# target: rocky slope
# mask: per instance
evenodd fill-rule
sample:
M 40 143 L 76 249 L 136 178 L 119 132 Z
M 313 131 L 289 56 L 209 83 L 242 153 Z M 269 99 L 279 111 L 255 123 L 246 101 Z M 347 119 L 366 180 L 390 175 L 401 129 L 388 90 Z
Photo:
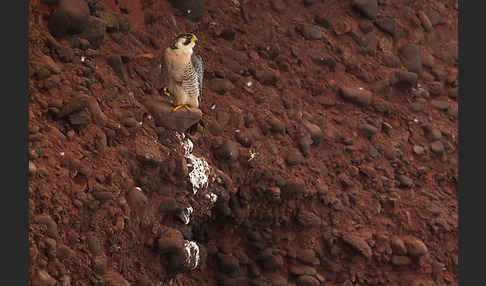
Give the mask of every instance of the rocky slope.
M 29 210 L 30 280 L 32 285 L 354 285 L 458 285 L 457 150 L 457 82 L 457 1 L 369 0 L 273 0 L 191 1 L 135 0 L 30 0 L 29 67 Z M 201 110 L 203 119 L 183 133 L 166 127 L 174 120 L 183 125 L 193 115 L 182 109 L 175 115 L 164 111 L 166 97 L 160 95 L 161 52 L 182 32 L 196 32 L 200 40 L 196 49 L 206 62 Z

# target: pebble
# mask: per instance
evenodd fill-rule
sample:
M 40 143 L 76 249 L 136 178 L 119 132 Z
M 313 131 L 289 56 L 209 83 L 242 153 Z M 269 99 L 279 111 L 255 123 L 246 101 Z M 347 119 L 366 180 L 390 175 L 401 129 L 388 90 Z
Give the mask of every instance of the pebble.
M 433 27 L 431 22 L 427 15 L 422 11 L 419 11 L 418 14 L 418 16 L 420 20 L 422 25 L 427 32 L 431 32 Z
M 428 84 L 428 90 L 430 94 L 430 95 L 434 96 L 438 96 L 442 95 L 444 89 L 442 83 L 438 81 L 434 81 Z
M 427 126 L 424 126 L 424 130 L 428 139 L 433 141 L 440 140 L 442 137 L 442 133 L 440 130 L 429 125 L 425 125 Z
M 297 285 L 300 286 L 317 286 L 321 285 L 320 281 L 315 278 L 315 277 L 308 275 L 301 275 L 303 276 L 299 276 L 299 277 L 296 281 Z
M 278 133 L 285 133 L 286 127 L 285 128 L 285 123 L 281 120 L 280 120 L 273 116 L 270 116 L 267 120 L 267 122 L 270 126 L 272 131 Z
M 406 67 L 408 71 L 413 72 L 418 74 L 421 72 L 422 68 L 422 63 L 420 54 L 420 50 L 418 46 L 414 44 L 409 43 L 401 47 L 399 51 L 400 57 L 404 66 Z
M 129 192 L 127 196 L 127 201 L 130 207 L 135 213 L 140 215 L 144 212 L 148 204 L 148 199 L 146 195 L 140 190 L 136 188 L 132 188 Z
M 55 286 L 57 283 L 56 279 L 55 279 L 51 276 L 50 276 L 48 272 L 44 270 L 38 270 L 37 274 L 32 280 L 32 286 Z
M 423 147 L 418 145 L 414 145 L 413 148 L 413 152 L 417 155 L 422 155 L 424 153 L 424 149 Z
M 282 0 L 271 0 L 271 6 L 276 12 L 280 13 L 284 12 L 287 7 L 284 1 Z
M 408 256 L 409 255 L 415 257 L 419 257 L 425 255 L 428 251 L 428 250 L 425 244 L 419 239 L 415 237 L 411 236 L 407 236 L 403 238 L 403 240 L 407 249 Z
M 393 36 L 395 35 L 396 25 L 396 23 L 394 19 L 390 17 L 381 17 L 377 19 L 376 18 L 375 24 L 382 30 L 388 33 Z
M 35 175 L 37 172 L 37 167 L 33 162 L 29 160 L 29 164 L 28 168 L 30 176 L 31 175 Z
M 397 83 L 404 83 L 408 85 L 406 86 L 415 86 L 415 83 L 416 85 L 418 79 L 418 75 L 416 73 L 400 70 L 396 72 Z
M 439 110 L 447 110 L 449 107 L 449 103 L 445 100 L 431 100 L 430 102 L 431 106 Z
M 56 37 L 61 37 L 66 35 L 70 33 L 74 34 L 83 32 L 86 28 L 88 24 L 88 18 L 90 14 L 89 7 L 85 1 L 69 0 L 59 0 L 59 2 L 54 13 L 49 17 L 48 24 L 49 31 Z
M 438 154 L 442 154 L 444 151 L 444 146 L 442 142 L 440 141 L 435 141 L 430 144 L 430 146 L 431 150 L 435 153 Z
M 378 130 L 375 126 L 365 123 L 360 126 L 360 129 L 364 136 L 370 138 L 378 132 Z
M 400 183 L 400 186 L 403 187 L 409 188 L 413 186 L 413 180 L 410 178 L 404 175 L 400 175 L 399 174 L 398 179 Z
M 301 250 L 297 251 L 296 256 L 297 260 L 303 263 L 308 265 L 315 266 L 320 264 L 320 262 L 316 255 L 316 253 L 314 250 L 310 249 L 299 249 Z
M 221 146 L 215 150 L 215 156 L 220 160 L 227 162 L 234 162 L 238 159 L 239 155 L 239 151 L 237 143 L 234 142 L 230 140 L 225 140 Z
M 343 240 L 358 251 L 361 254 L 368 259 L 370 259 L 372 255 L 372 251 L 370 247 L 366 241 L 360 237 L 356 235 L 352 234 L 348 234 L 343 236 Z
M 393 255 L 391 259 L 391 263 L 396 266 L 404 266 L 409 265 L 411 264 L 411 260 L 409 257 L 405 256 Z
M 322 139 L 323 133 L 320 127 L 317 125 L 306 120 L 303 123 L 306 128 L 309 132 L 312 140 L 312 144 L 314 145 L 318 145 Z
M 407 253 L 407 249 L 404 242 L 401 238 L 397 236 L 393 236 L 390 241 L 390 243 L 393 253 L 397 254 L 398 255 L 406 255 Z
M 94 256 L 100 255 L 102 252 L 102 248 L 101 243 L 97 236 L 93 233 L 92 233 L 87 236 L 87 244 L 89 249 L 93 255 Z
M 378 11 L 378 5 L 377 0 L 353 0 L 353 7 L 354 7 L 368 18 L 372 20 L 376 18 Z
M 411 107 L 412 111 L 417 112 L 423 111 L 425 108 L 425 104 L 426 103 L 422 102 L 416 101 L 418 102 L 414 102 L 410 104 L 410 109 Z
M 271 271 L 274 270 L 280 269 L 283 265 L 283 259 L 280 255 L 276 254 L 273 253 L 271 249 L 266 249 L 262 254 L 257 257 L 256 256 L 256 260 L 260 265 L 263 269 Z
M 49 236 L 50 237 L 55 239 L 58 235 L 58 227 L 55 221 L 48 215 L 39 215 L 35 217 L 34 220 L 36 223 L 45 224 L 47 227 L 47 233 Z
M 306 190 L 305 183 L 300 179 L 291 179 L 287 181 L 284 187 L 285 192 L 291 196 L 299 196 L 305 194 Z
M 299 276 L 302 275 L 314 275 L 317 273 L 316 269 L 310 266 L 303 265 L 299 265 L 297 266 L 290 266 L 289 269 L 289 273 Z
M 311 212 L 303 210 L 300 210 L 298 214 L 297 215 L 297 222 L 301 225 L 305 227 L 317 227 L 321 225 L 321 220 L 318 216 Z
M 217 257 L 222 269 L 225 273 L 232 273 L 236 271 L 240 268 L 240 265 L 238 260 L 235 256 L 218 253 Z
M 369 91 L 362 88 L 358 88 L 340 87 L 340 94 L 343 98 L 365 106 L 371 104 L 373 100 L 373 94 Z
M 324 36 L 324 31 L 322 31 L 321 27 L 311 24 L 304 24 L 300 26 L 300 31 L 305 39 L 310 40 L 319 40 L 323 38 Z
M 292 147 L 285 153 L 287 155 L 284 155 L 286 163 L 290 166 L 295 166 L 300 164 L 303 160 L 304 159 L 300 152 L 297 149 Z

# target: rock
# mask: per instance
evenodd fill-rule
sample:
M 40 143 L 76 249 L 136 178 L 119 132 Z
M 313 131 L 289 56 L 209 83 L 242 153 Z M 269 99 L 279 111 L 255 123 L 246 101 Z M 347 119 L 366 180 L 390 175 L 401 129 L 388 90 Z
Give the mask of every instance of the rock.
M 34 222 L 46 225 L 47 229 L 47 233 L 49 237 L 53 238 L 57 238 L 58 234 L 58 230 L 57 223 L 48 215 L 39 215 L 34 218 Z
M 442 154 L 444 151 L 444 146 L 442 142 L 440 141 L 435 141 L 430 144 L 431 151 L 437 154 Z
M 447 110 L 449 107 L 449 103 L 445 100 L 431 100 L 430 102 L 431 106 L 439 110 Z
M 418 75 L 416 73 L 400 70 L 396 72 L 397 83 L 401 83 L 406 85 L 407 88 L 415 85 L 416 84 L 418 79 Z
M 217 78 L 215 78 L 211 80 L 209 84 L 211 90 L 218 93 L 222 94 L 235 88 L 235 87 L 231 81 L 227 79 Z
M 285 128 L 285 123 L 281 120 L 280 120 L 273 116 L 270 116 L 267 120 L 267 122 L 270 126 L 272 131 L 278 133 L 285 133 L 286 127 Z
M 173 106 L 169 105 L 169 104 L 156 99 L 148 99 L 145 103 L 146 106 L 155 119 L 155 123 L 159 126 L 163 126 L 170 129 L 176 130 L 180 132 L 184 132 L 192 126 L 201 120 L 202 116 L 201 110 L 196 108 L 191 108 L 191 110 L 181 109 L 173 111 Z
M 353 7 L 363 14 L 363 15 L 372 20 L 376 18 L 378 11 L 378 4 L 376 0 L 353 0 Z
M 289 273 L 299 276 L 302 275 L 315 275 L 317 272 L 315 268 L 309 266 L 303 265 L 299 265 L 297 266 L 290 266 L 289 269 Z
M 51 276 L 50 276 L 48 272 L 43 270 L 38 270 L 35 277 L 32 280 L 32 286 L 53 286 L 57 285 L 57 281 Z
M 89 15 L 88 21 L 84 30 L 80 35 L 82 37 L 86 39 L 90 42 L 92 48 L 94 49 L 98 49 L 102 44 L 104 40 L 106 29 L 105 25 L 102 20 L 96 17 L 90 16 Z
M 102 256 L 100 255 L 93 258 L 92 267 L 95 272 L 99 275 L 104 275 L 107 271 L 106 272 L 107 264 L 107 260 L 106 256 Z
M 303 36 L 306 40 L 319 40 L 323 38 L 324 36 L 324 31 L 322 31 L 321 27 L 311 24 L 302 24 L 299 29 Z
M 323 133 L 320 127 L 317 125 L 305 120 L 303 123 L 306 128 L 309 132 L 312 140 L 312 144 L 315 145 L 319 145 L 323 135 Z
M 123 63 L 120 55 L 110 55 L 106 57 L 106 60 L 107 64 L 111 66 L 113 70 L 117 73 L 119 77 L 123 82 L 127 83 L 128 79 L 128 77 L 127 72 Z
M 442 17 L 439 11 L 431 7 L 427 7 L 424 11 L 431 24 L 431 26 L 434 26 L 438 24 L 442 21 Z
M 321 218 L 311 212 L 303 210 L 300 210 L 298 214 L 297 215 L 297 222 L 301 225 L 305 227 L 317 227 L 321 225 Z
M 336 61 L 332 56 L 325 52 L 313 50 L 311 50 L 309 55 L 313 62 L 317 64 L 327 66 L 332 70 L 334 70 L 336 66 Z
M 37 172 L 37 167 L 33 162 L 29 160 L 28 171 L 29 169 L 29 174 L 31 175 L 35 175 Z
M 363 19 L 359 21 L 359 27 L 362 32 L 366 34 L 372 31 L 373 29 L 373 22 L 367 19 Z
M 300 286 L 317 286 L 321 285 L 320 281 L 313 277 L 314 276 L 306 275 L 301 275 L 296 281 L 297 285 Z
M 257 257 L 256 256 L 256 260 L 260 265 L 263 269 L 271 271 L 274 270 L 280 269 L 283 265 L 283 259 L 280 255 L 276 254 L 273 253 L 271 249 L 267 249 L 269 250 L 265 250 L 262 254 Z
M 376 20 L 375 24 L 382 30 L 388 33 L 393 36 L 395 35 L 396 25 L 396 23 L 394 19 L 390 17 L 383 17 L 376 19 Z
M 146 209 L 148 203 L 148 199 L 141 189 L 135 187 L 130 190 L 127 195 L 127 201 L 131 209 L 135 211 L 135 213 L 140 214 L 142 214 Z
M 297 259 L 305 264 L 313 266 L 319 265 L 320 263 L 319 259 L 316 256 L 316 254 L 314 250 L 310 249 L 303 249 L 298 251 L 297 252 L 296 257 Z
M 292 147 L 284 154 L 285 160 L 288 165 L 291 166 L 299 165 L 303 160 L 304 159 L 300 152 L 296 149 Z
M 433 27 L 431 22 L 427 15 L 422 11 L 419 11 L 418 14 L 418 16 L 420 20 L 422 25 L 427 32 L 431 32 Z
M 415 237 L 411 236 L 407 236 L 403 238 L 403 240 L 407 249 L 408 256 L 409 255 L 413 257 L 420 257 L 424 255 L 428 252 L 428 250 L 425 244 L 419 239 Z
M 365 123 L 360 126 L 360 129 L 364 136 L 370 138 L 378 132 L 378 130 L 375 126 Z
M 292 197 L 300 196 L 306 193 L 305 183 L 302 180 L 298 179 L 291 179 L 286 182 L 284 189 L 286 193 Z
M 67 246 L 63 244 L 58 244 L 57 253 L 57 259 L 58 257 L 61 261 L 70 259 L 70 258 L 74 257 L 75 253 L 72 249 Z
M 366 106 L 372 103 L 373 99 L 373 94 L 369 91 L 362 88 L 358 88 L 340 87 L 340 94 L 344 99 L 349 100 L 362 105 Z
M 409 265 L 411 264 L 411 260 L 409 257 L 405 256 L 404 256 L 393 255 L 391 259 L 392 264 L 396 266 L 404 266 Z
M 332 26 L 330 18 L 326 15 L 320 14 L 322 13 L 317 12 L 315 16 L 315 22 L 319 25 L 327 29 L 328 29 Z
M 239 263 L 238 259 L 232 255 L 227 255 L 219 253 L 217 256 L 222 269 L 225 273 L 232 273 L 238 270 L 240 266 Z
M 409 188 L 413 186 L 413 180 L 410 178 L 404 175 L 399 175 L 398 178 L 401 187 Z
M 383 63 L 386 67 L 393 68 L 397 68 L 399 67 L 401 63 L 399 58 L 394 54 L 390 52 L 384 52 L 383 55 L 382 59 Z M 401 71 L 397 71 L 397 74 L 402 71 L 400 70 Z
M 48 24 L 49 31 L 56 37 L 62 37 L 68 34 L 75 34 L 83 32 L 86 28 L 88 24 L 88 18 L 90 13 L 88 5 L 85 1 L 73 0 L 60 0 L 54 13 L 49 17 Z
M 250 132 L 246 129 L 242 129 L 244 130 L 240 130 L 240 132 L 237 132 L 235 136 L 237 141 L 243 146 L 248 148 L 251 147 L 251 146 L 253 142 L 253 138 L 251 132 Z
M 393 253 L 399 255 L 406 255 L 407 251 L 404 241 L 399 237 L 398 236 L 394 236 L 390 241 L 390 243 Z
M 277 12 L 281 13 L 281 12 L 285 11 L 286 7 L 287 7 L 284 1 L 282 0 L 271 0 L 271 5 L 272 9 L 273 9 Z
M 108 271 L 103 275 L 104 281 L 106 286 L 129 286 L 131 285 L 123 276 L 118 273 L 114 271 Z
M 430 93 L 430 95 L 434 96 L 438 96 L 442 95 L 444 89 L 442 83 L 438 81 L 431 82 L 433 83 L 428 84 L 428 89 Z
M 429 125 L 427 125 L 423 128 L 428 139 L 433 141 L 440 140 L 442 137 L 442 133 L 440 130 Z
M 236 162 L 239 156 L 239 152 L 238 145 L 234 142 L 230 140 L 225 140 L 221 146 L 215 150 L 215 156 L 220 160 L 228 162 Z
M 355 249 L 361 254 L 368 259 L 370 259 L 372 255 L 372 251 L 370 247 L 366 241 L 360 237 L 354 234 L 343 235 L 343 240 Z
M 413 151 L 416 155 L 420 155 L 419 156 L 423 154 L 425 150 L 422 146 L 416 145 L 414 145 L 413 147 Z
M 352 187 L 354 184 L 352 180 L 346 173 L 342 172 L 337 177 L 337 178 L 342 185 L 346 188 Z
M 98 12 L 100 20 L 102 21 L 106 28 L 106 32 L 109 33 L 114 33 L 119 31 L 119 20 L 116 14 L 113 13 L 107 10 L 103 11 Z
M 62 118 L 73 113 L 78 112 L 82 110 L 88 106 L 89 99 L 88 95 L 81 94 L 76 96 L 72 98 L 70 102 L 64 105 L 61 110 L 58 114 L 57 116 L 58 118 Z
M 413 72 L 418 74 L 421 72 L 422 66 L 421 58 L 420 54 L 420 50 L 418 46 L 414 44 L 406 44 L 402 47 L 401 47 L 399 51 L 401 60 L 403 64 L 407 69 L 408 71 Z
M 167 228 L 158 241 L 158 250 L 160 254 L 168 254 L 177 252 L 179 250 L 183 250 L 184 246 L 184 239 L 182 233 L 178 230 L 171 228 Z

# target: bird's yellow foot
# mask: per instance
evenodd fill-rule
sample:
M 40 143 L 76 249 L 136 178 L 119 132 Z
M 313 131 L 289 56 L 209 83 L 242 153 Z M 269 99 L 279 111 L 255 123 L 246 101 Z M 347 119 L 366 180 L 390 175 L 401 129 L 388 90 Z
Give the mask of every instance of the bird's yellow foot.
M 168 88 L 167 87 L 163 87 L 162 92 L 163 94 L 169 97 L 170 95 L 171 97 L 171 94 Z
M 175 111 L 183 107 L 190 111 L 191 109 L 189 106 L 184 104 L 185 105 L 179 105 L 173 108 L 173 111 Z

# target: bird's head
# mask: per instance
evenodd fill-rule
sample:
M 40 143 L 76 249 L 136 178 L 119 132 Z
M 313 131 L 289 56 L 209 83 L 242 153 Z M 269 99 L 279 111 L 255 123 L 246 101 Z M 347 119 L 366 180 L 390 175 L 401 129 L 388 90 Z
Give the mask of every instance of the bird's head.
M 197 36 L 191 33 L 186 33 L 178 36 L 175 41 L 173 46 L 171 47 L 174 49 L 178 49 L 183 50 L 188 49 L 192 49 L 198 41 Z

